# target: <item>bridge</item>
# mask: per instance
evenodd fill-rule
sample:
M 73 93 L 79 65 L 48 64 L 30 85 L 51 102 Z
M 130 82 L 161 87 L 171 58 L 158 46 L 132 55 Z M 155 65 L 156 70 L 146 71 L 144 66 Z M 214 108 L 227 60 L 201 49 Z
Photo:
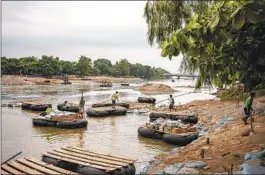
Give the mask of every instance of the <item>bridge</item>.
M 173 76 L 178 78 L 176 79 L 180 79 L 180 77 L 194 78 L 192 79 L 194 79 L 198 77 L 198 75 L 193 75 L 181 74 L 175 73 L 177 74 L 165 73 L 162 75 L 167 78 L 173 78 Z

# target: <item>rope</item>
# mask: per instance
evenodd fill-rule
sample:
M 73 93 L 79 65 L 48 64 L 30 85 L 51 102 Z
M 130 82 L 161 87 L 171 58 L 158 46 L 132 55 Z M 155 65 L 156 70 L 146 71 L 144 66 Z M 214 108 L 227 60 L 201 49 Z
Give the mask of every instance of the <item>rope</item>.
M 187 93 L 182 94 L 174 96 L 173 97 L 173 98 L 185 95 L 193 93 L 196 93 L 194 92 L 189 92 Z M 168 98 L 165 99 L 160 101 L 156 103 L 156 105 L 164 101 L 168 100 Z

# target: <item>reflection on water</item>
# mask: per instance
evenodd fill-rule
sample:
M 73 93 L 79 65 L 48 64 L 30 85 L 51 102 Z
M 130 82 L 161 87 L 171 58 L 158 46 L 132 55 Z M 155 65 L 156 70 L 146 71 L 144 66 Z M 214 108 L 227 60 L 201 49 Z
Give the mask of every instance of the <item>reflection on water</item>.
M 124 116 L 101 118 L 87 118 L 88 122 L 87 128 L 77 129 L 72 130 L 53 127 L 34 127 L 30 118 L 38 114 L 16 108 L 2 108 L 2 159 L 5 160 L 22 150 L 20 157 L 27 156 L 41 157 L 41 153 L 68 145 L 73 146 L 77 146 L 94 150 L 118 154 L 130 157 L 137 158 L 139 162 L 145 162 L 152 159 L 156 154 L 163 153 L 170 151 L 174 146 L 165 143 L 159 140 L 148 139 L 138 136 L 137 131 L 138 127 L 149 120 L 149 116 L 138 115 L 131 113 Z M 61 85 L 53 85 L 47 86 L 33 85 L 10 87 L 6 86 L 2 86 L 2 103 L 11 103 L 29 99 L 40 100 L 47 102 L 52 103 L 54 108 L 60 103 L 66 100 L 70 102 L 74 102 L 78 103 L 81 95 L 80 91 L 86 89 L 84 96 L 88 106 L 94 103 L 98 103 L 106 100 L 110 100 L 110 96 L 117 90 L 119 90 L 120 102 L 133 102 L 137 100 L 138 96 L 144 95 L 134 89 L 136 85 L 133 87 L 128 87 L 120 89 L 118 83 L 111 88 L 99 88 L 97 83 L 85 83 L 81 85 L 74 84 L 65 86 Z M 206 94 L 190 94 L 186 96 L 176 98 L 176 104 L 180 101 L 184 103 L 197 99 L 213 98 L 214 97 Z M 169 97 L 168 95 L 161 94 L 154 97 L 159 101 Z M 185 89 L 180 92 L 177 92 L 173 95 L 182 94 L 189 91 Z M 144 165 L 139 163 L 135 165 L 138 169 Z M 170 80 L 166 82 L 171 83 Z

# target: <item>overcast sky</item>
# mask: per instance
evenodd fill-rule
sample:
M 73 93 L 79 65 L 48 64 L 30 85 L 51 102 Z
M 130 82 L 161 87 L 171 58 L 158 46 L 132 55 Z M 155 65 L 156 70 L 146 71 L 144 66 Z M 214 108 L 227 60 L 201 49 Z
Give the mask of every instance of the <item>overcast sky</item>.
M 11 57 L 35 56 L 48 55 L 57 56 L 64 60 L 77 61 L 80 55 L 84 55 L 94 60 L 98 58 L 105 58 L 109 59 L 114 63 L 122 58 L 126 58 L 132 63 L 139 63 L 157 67 L 161 67 L 171 72 L 177 72 L 179 67 L 180 58 L 176 58 L 172 61 L 160 56 L 161 50 L 157 48 L 157 45 L 151 48 L 148 44 L 146 36 L 147 26 L 143 17 L 144 1 L 81 1 L 77 2 L 71 1 L 59 2 L 61 1 L 37 2 L 32 1 L 20 2 L 18 1 L 14 2 L 3 1 L 2 4 L 2 56 Z

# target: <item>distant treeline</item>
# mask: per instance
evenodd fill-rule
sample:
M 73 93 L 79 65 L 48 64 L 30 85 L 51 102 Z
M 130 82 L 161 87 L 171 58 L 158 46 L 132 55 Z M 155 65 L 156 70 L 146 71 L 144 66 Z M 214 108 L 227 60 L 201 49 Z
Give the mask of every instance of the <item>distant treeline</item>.
M 127 59 L 122 59 L 119 61 L 117 61 L 113 66 L 110 60 L 103 58 L 97 59 L 92 63 L 91 59 L 85 56 L 80 56 L 78 62 L 61 60 L 57 57 L 43 55 L 41 58 L 33 57 L 11 58 L 1 57 L 1 73 L 3 74 L 16 75 L 14 74 L 35 75 L 48 76 L 69 75 L 77 75 L 81 76 L 94 75 L 105 75 L 117 77 L 137 77 L 147 79 L 160 79 L 163 77 L 163 73 L 168 73 L 167 71 L 161 68 L 157 68 L 137 63 L 133 64 L 129 63 Z

